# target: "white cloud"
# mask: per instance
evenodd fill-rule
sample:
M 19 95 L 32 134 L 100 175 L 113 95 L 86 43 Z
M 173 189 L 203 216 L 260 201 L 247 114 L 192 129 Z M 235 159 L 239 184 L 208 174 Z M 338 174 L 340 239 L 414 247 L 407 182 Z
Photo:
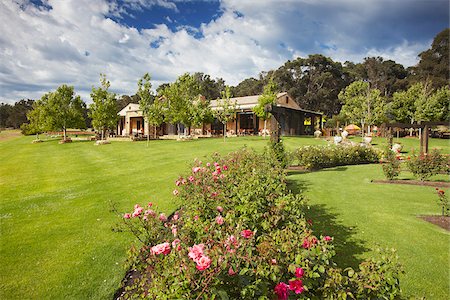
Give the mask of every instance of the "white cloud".
M 138 29 L 122 25 L 107 16 L 117 17 L 157 5 L 176 11 L 176 2 L 163 0 L 128 0 L 123 7 L 113 1 L 99 0 L 47 0 L 51 9 L 38 8 L 25 0 L 15 1 L 9 0 L 0 2 L 1 33 L 0 40 L 0 101 L 14 101 L 24 98 L 38 98 L 47 91 L 56 89 L 62 83 L 72 84 L 88 103 L 91 85 L 98 85 L 99 73 L 105 73 L 117 93 L 135 94 L 138 79 L 147 71 L 152 75 L 154 87 L 164 82 L 172 81 L 185 72 L 204 72 L 214 77 L 223 77 L 228 84 L 236 84 L 246 78 L 279 66 L 288 59 L 319 52 L 341 61 L 349 60 L 360 61 L 367 56 L 383 56 L 407 65 L 415 64 L 417 54 L 427 48 L 430 43 L 411 43 L 404 39 L 396 44 L 392 43 L 385 47 L 374 46 L 361 40 L 364 32 L 355 25 L 366 26 L 380 10 L 375 1 L 356 1 L 344 0 L 334 1 L 328 0 L 319 6 L 313 0 L 293 1 L 251 1 L 225 0 L 221 2 L 222 16 L 196 28 L 181 26 L 174 32 L 162 23 L 150 29 Z M 319 13 L 325 14 L 325 18 L 318 18 Z

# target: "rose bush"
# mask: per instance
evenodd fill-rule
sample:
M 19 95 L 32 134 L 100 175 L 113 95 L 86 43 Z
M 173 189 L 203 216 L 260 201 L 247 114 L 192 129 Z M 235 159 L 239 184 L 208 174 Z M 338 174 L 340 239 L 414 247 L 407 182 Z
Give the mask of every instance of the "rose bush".
M 302 146 L 292 153 L 293 160 L 298 163 L 298 165 L 302 166 L 309 170 L 313 170 L 338 166 L 373 163 L 378 162 L 380 154 L 374 148 L 366 146 L 334 145 L 327 146 Z
M 333 239 L 329 236 L 322 237 L 314 235 L 305 217 L 306 203 L 302 196 L 289 193 L 286 184 L 285 174 L 279 161 L 273 155 L 259 154 L 245 149 L 223 157 L 214 154 L 212 162 L 204 163 L 196 160 L 189 173 L 175 180 L 176 195 L 182 199 L 183 207 L 170 218 L 160 218 L 156 208 L 142 208 L 137 204 L 133 211 L 122 216 L 123 221 L 143 244 L 132 249 L 128 266 L 140 274 L 133 284 L 127 287 L 121 298 L 178 299 L 246 299 L 331 298 L 335 299 L 362 298 L 368 295 L 396 297 L 400 293 L 398 281 L 399 270 L 395 254 L 387 253 L 381 260 L 365 261 L 358 272 L 351 269 L 340 270 L 333 261 L 334 252 Z M 173 226 L 177 229 L 174 235 Z
M 397 177 L 399 176 L 401 169 L 400 160 L 400 156 L 396 154 L 388 147 L 383 153 L 383 157 L 380 161 L 384 175 L 388 180 L 392 180 Z
M 433 149 L 430 153 L 422 153 L 418 155 L 414 154 L 407 158 L 407 166 L 413 175 L 423 181 L 434 175 L 444 172 L 450 174 L 449 170 L 450 160 L 450 156 L 442 154 L 437 149 Z

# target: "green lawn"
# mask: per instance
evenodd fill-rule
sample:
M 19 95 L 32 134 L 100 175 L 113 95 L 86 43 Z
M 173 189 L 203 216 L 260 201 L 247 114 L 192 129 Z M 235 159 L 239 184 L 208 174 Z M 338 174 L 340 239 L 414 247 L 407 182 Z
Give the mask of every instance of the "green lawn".
M 124 274 L 122 265 L 132 238 L 125 234 L 110 231 L 117 219 L 109 210 L 113 201 L 121 211 L 130 210 L 135 203 L 156 202 L 165 212 L 170 213 L 179 205 L 171 195 L 174 181 L 187 167 L 194 158 L 204 159 L 214 152 L 226 153 L 246 145 L 261 150 L 268 142 L 260 137 L 232 138 L 223 143 L 222 139 L 208 139 L 193 141 L 152 141 L 147 148 L 145 142 L 114 142 L 110 145 L 94 146 L 92 142 L 76 142 L 60 145 L 55 140 L 31 145 L 34 136 L 0 140 L 0 215 L 1 225 L 0 262 L 0 299 L 110 299 Z M 449 234 L 416 218 L 417 214 L 438 213 L 432 188 L 372 184 L 369 180 L 383 177 L 378 165 L 366 165 L 340 168 L 305 174 L 294 174 L 290 177 L 295 189 L 303 188 L 311 200 L 312 208 L 311 213 L 317 230 L 335 236 L 338 247 L 338 262 L 353 264 L 368 253 L 375 242 L 397 248 L 407 272 L 402 282 L 405 292 L 424 294 L 433 299 L 439 299 L 448 293 L 448 273 L 445 268 L 449 263 L 448 256 Z M 307 144 L 327 144 L 322 140 L 304 137 L 283 139 L 288 150 Z M 432 140 L 430 145 L 441 147 L 450 154 L 448 141 Z M 415 140 L 405 142 L 405 148 L 412 147 Z M 374 141 L 381 145 L 385 140 Z

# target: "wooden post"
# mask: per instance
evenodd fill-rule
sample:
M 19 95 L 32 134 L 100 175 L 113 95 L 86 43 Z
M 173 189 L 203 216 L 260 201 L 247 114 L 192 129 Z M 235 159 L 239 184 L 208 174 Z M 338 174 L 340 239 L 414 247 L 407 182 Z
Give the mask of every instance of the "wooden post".
M 270 136 L 271 142 L 278 143 L 280 140 L 280 126 L 274 114 L 273 114 L 270 120 L 271 124 L 271 131 Z
M 428 125 L 425 125 L 424 132 L 423 131 L 422 136 L 424 140 L 424 147 L 425 149 L 424 148 L 426 155 L 428 152 L 428 144 L 429 134 L 429 130 Z
M 420 154 L 423 154 L 424 152 L 424 134 L 425 136 L 424 132 L 425 133 L 424 131 L 420 137 Z
M 393 140 L 392 127 L 389 127 L 388 132 L 388 144 L 390 149 L 392 149 L 393 144 Z

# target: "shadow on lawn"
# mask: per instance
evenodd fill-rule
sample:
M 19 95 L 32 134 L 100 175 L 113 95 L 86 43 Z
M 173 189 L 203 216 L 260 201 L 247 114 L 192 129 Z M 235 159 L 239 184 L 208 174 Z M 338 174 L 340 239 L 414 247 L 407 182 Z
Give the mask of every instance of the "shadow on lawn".
M 313 224 L 312 228 L 316 236 L 324 235 L 323 236 L 329 235 L 334 238 L 333 243 L 335 247 L 336 254 L 334 260 L 340 268 L 352 267 L 356 270 L 358 266 L 363 260 L 357 257 L 359 255 L 369 251 L 370 249 L 365 246 L 363 240 L 353 238 L 358 229 L 357 227 L 348 227 L 339 223 L 336 213 L 331 213 L 324 204 L 317 204 L 315 205 L 310 205 L 310 210 L 306 212 L 307 219 L 311 219 Z
M 306 218 L 312 221 L 312 228 L 316 236 L 324 236 L 328 235 L 334 238 L 333 244 L 334 244 L 336 253 L 334 260 L 340 268 L 353 267 L 351 268 L 357 269 L 359 264 L 364 260 L 357 257 L 364 253 L 370 251 L 370 249 L 366 247 L 363 240 L 357 239 L 354 236 L 358 229 L 356 226 L 346 226 L 341 224 L 336 213 L 330 211 L 325 204 L 315 204 L 313 205 L 309 205 L 310 209 L 305 212 Z M 291 179 L 287 180 L 288 188 L 295 194 L 300 194 L 308 190 L 311 185 L 311 182 L 307 180 L 303 180 L 296 176 L 295 180 Z M 344 169 L 348 169 L 345 167 L 338 167 L 329 170 Z M 297 172 L 289 172 L 291 176 Z

